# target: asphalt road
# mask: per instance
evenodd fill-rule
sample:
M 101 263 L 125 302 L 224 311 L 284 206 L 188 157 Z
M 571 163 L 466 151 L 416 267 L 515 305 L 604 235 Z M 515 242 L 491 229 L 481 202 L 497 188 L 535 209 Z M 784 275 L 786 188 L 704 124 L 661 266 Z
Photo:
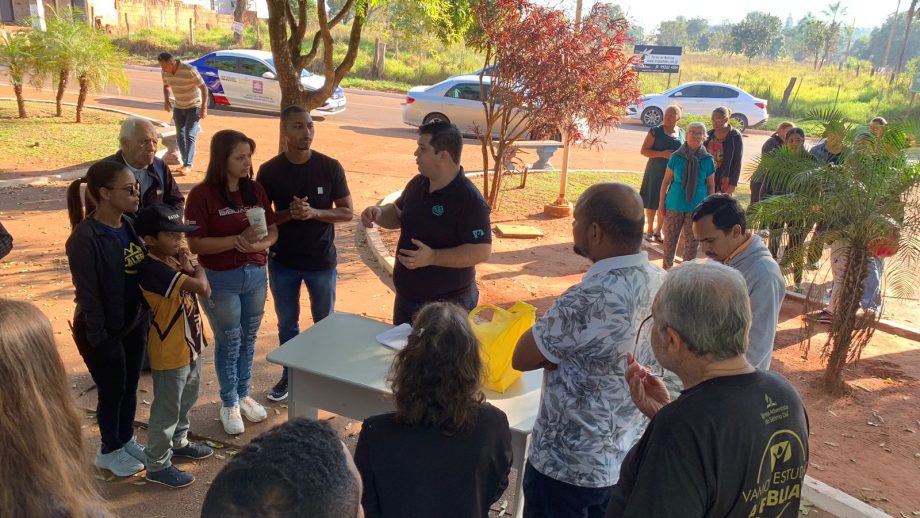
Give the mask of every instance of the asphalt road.
M 326 117 L 316 116 L 318 122 L 354 132 L 359 139 L 362 134 L 403 139 L 414 139 L 414 129 L 402 122 L 401 113 L 404 97 L 398 94 L 353 90 L 345 90 L 348 102 L 345 112 Z M 646 159 L 638 153 L 648 129 L 637 123 L 625 121 L 622 125 L 601 136 L 601 147 L 593 150 L 579 150 L 573 154 L 572 168 L 619 169 L 643 171 Z M 97 103 L 130 111 L 139 108 L 161 112 L 163 120 L 167 118 L 163 106 L 163 92 L 159 69 L 130 66 L 125 68 L 129 81 L 129 91 L 123 95 L 111 86 L 106 88 Z M 745 164 L 757 155 L 767 136 L 764 132 L 749 132 L 745 134 Z M 218 108 L 212 110 L 212 114 L 250 119 L 255 118 L 274 119 L 277 115 L 233 109 Z M 4 73 L 0 72 L 0 82 L 9 83 Z M 561 153 L 556 155 L 553 162 L 558 168 Z M 75 90 L 75 83 L 71 81 L 70 90 Z

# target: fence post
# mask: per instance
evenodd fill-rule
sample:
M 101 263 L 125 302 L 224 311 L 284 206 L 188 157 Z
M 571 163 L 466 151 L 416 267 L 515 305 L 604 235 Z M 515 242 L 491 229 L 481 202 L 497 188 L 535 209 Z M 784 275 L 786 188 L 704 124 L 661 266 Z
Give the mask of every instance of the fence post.
M 131 32 L 130 24 L 128 14 L 126 11 L 124 14 L 125 25 L 126 27 L 127 36 L 130 38 Z
M 787 108 L 788 104 L 789 98 L 796 83 L 798 77 L 791 77 L 787 86 L 784 91 L 782 99 L 778 110 L 779 114 L 788 114 Z
M 787 113 L 791 114 L 792 110 L 792 106 L 793 106 L 797 98 L 797 96 L 804 80 L 804 76 L 803 78 L 799 80 L 798 85 L 793 96 L 793 98 L 789 105 L 789 110 Z
M 190 46 L 194 46 L 195 45 L 195 41 L 193 25 L 193 19 L 189 17 L 188 21 L 189 31 L 189 40 Z

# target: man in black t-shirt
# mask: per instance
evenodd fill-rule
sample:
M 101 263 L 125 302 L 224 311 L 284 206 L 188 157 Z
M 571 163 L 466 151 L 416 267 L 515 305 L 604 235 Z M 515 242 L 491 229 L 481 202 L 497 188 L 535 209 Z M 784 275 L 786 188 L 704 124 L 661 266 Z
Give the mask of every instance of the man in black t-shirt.
M 273 204 L 279 231 L 278 241 L 270 248 L 268 265 L 270 285 L 278 319 L 279 341 L 281 345 L 299 334 L 300 296 L 302 282 L 306 285 L 310 300 L 312 318 L 315 323 L 329 315 L 334 309 L 336 280 L 336 256 L 334 223 L 351 221 L 353 214 L 352 201 L 342 166 L 338 161 L 311 149 L 314 132 L 314 123 L 307 110 L 301 106 L 295 105 L 284 109 L 281 114 L 283 132 L 287 150 L 261 165 L 256 179 L 262 186 Z M 288 371 L 284 368 L 282 378 L 267 395 L 272 401 L 282 401 L 288 397 Z
M 462 137 L 455 125 L 439 121 L 420 126 L 415 155 L 420 174 L 411 179 L 395 203 L 368 207 L 362 212 L 362 223 L 368 227 L 378 224 L 385 228 L 401 230 L 393 276 L 396 295 L 393 320 L 395 325 L 410 322 L 419 308 L 427 302 L 438 301 L 454 302 L 470 310 L 477 306 L 479 293 L 475 281 L 475 265 L 488 260 L 491 254 L 491 238 L 490 209 L 480 192 L 465 175 L 460 164 Z
M 688 263 L 671 270 L 656 296 L 649 325 L 652 350 L 663 368 L 677 373 L 685 387 L 680 396 L 671 403 L 665 384 L 628 354 L 626 376 L 635 405 L 652 420 L 639 442 L 627 454 L 607 509 L 607 517 L 797 517 L 809 453 L 807 415 L 798 393 L 786 379 L 774 372 L 756 370 L 744 359 L 751 322 L 750 303 L 744 278 L 734 269 L 714 262 Z

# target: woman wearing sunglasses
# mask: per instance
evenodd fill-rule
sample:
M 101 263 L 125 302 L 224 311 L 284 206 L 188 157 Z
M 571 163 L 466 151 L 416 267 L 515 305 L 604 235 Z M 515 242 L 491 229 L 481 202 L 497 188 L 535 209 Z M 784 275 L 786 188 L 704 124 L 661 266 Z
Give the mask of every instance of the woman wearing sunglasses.
M 137 212 L 139 203 L 139 190 L 134 174 L 123 164 L 103 160 L 92 165 L 85 176 L 73 182 L 67 190 L 67 205 L 72 231 L 65 245 L 75 291 L 76 307 L 72 328 L 74 341 L 97 387 L 97 420 L 101 436 L 101 447 L 94 464 L 119 476 L 129 476 L 143 469 L 144 448 L 136 442 L 133 428 L 136 406 L 136 394 L 149 318 L 137 284 L 136 268 L 146 254 L 142 241 L 135 233 L 128 214 Z M 83 182 L 95 209 L 85 215 L 79 187 Z

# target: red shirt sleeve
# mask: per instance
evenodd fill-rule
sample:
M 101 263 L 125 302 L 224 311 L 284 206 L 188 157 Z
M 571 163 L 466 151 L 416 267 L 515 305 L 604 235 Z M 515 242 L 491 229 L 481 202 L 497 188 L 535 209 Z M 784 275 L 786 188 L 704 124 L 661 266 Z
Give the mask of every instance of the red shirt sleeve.
M 195 237 L 208 237 L 208 221 L 209 217 L 207 203 L 206 186 L 200 183 L 189 192 L 185 208 L 185 217 L 189 225 L 197 225 L 199 228 L 195 231 L 187 233 L 188 236 Z

